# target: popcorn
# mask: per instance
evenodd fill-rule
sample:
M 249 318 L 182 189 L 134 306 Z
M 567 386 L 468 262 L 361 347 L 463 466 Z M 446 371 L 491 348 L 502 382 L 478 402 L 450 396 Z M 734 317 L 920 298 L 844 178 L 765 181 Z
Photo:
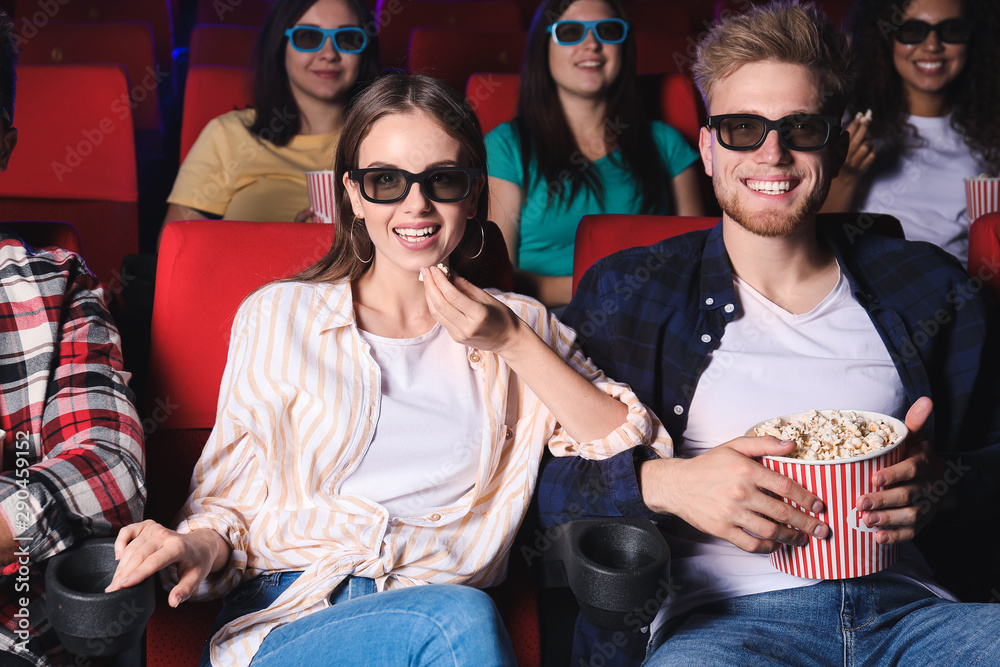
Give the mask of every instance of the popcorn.
M 855 116 L 855 120 L 859 121 L 863 121 L 870 122 L 872 119 L 872 111 L 869 107 L 865 112 L 857 112 Z
M 796 443 L 796 449 L 787 457 L 807 460 L 829 460 L 862 456 L 894 444 L 903 437 L 896 433 L 890 425 L 881 420 L 871 420 L 852 411 L 828 411 L 824 414 L 814 409 L 789 421 L 779 417 L 765 421 L 753 429 L 757 436 L 770 435 L 782 440 L 789 440 Z
M 444 273 L 445 277 L 450 279 L 450 268 L 442 263 L 440 263 L 435 266 L 438 268 Z M 418 274 L 418 281 L 423 282 L 423 274 L 422 273 Z

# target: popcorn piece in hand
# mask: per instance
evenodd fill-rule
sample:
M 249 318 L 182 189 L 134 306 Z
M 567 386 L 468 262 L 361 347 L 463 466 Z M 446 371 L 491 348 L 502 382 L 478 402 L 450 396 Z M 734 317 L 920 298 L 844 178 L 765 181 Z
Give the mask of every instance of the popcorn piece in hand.
M 450 268 L 442 263 L 440 263 L 435 266 L 440 269 L 449 280 L 450 278 Z M 418 280 L 422 282 L 423 280 L 423 273 L 418 274 Z

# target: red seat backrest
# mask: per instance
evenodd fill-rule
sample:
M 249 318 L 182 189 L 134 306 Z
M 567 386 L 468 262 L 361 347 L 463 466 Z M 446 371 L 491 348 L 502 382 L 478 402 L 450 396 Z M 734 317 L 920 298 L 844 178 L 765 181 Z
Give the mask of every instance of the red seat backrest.
M 28 245 L 34 248 L 56 247 L 72 251 L 78 254 L 82 254 L 82 244 L 77 230 L 70 224 L 61 222 L 39 221 L 11 221 L 2 223 L 2 226 L 14 232 Z
M 141 21 L 149 25 L 152 31 L 157 62 L 161 71 L 168 73 L 172 71 L 172 52 L 174 47 L 173 26 L 173 13 L 170 0 L 74 0 L 70 1 L 60 0 L 55 3 L 41 3 L 37 0 L 17 0 L 15 16 L 23 38 L 31 39 L 48 29 L 50 21 L 106 22 L 111 21 Z M 33 26 L 31 31 L 25 29 L 27 25 Z M 39 20 L 46 16 L 44 23 Z
M 180 157 L 181 163 L 200 134 L 209 121 L 218 116 L 238 108 L 244 108 L 252 103 L 253 70 L 246 67 L 202 65 L 190 67 L 186 79 L 184 105 L 181 126 Z
M 408 66 L 410 71 L 435 76 L 459 91 L 464 89 L 470 76 L 476 72 L 502 72 L 515 73 L 520 71 L 528 35 L 524 30 L 503 30 L 436 27 L 417 27 L 411 32 Z
M 518 30 L 522 28 L 519 7 L 511 0 L 378 0 L 376 15 L 379 33 L 379 43 L 382 66 L 390 68 L 406 68 L 409 42 L 412 30 L 419 26 L 432 26 L 480 29 L 487 27 L 493 30 Z
M 697 148 L 699 135 L 704 116 L 701 111 L 700 99 L 690 78 L 682 73 L 640 75 L 638 83 L 640 92 L 647 106 L 648 117 L 655 118 L 677 129 L 687 142 L 693 147 Z
M 679 2 L 673 2 L 661 0 L 645 2 L 626 2 L 625 11 L 632 29 L 639 31 L 650 31 L 688 35 L 691 31 L 689 8 Z
M 241 301 L 255 289 L 273 280 L 290 276 L 314 263 L 326 253 L 332 243 L 334 230 L 332 225 L 281 222 L 184 221 L 169 223 L 163 230 L 159 246 L 151 336 L 150 395 L 179 404 L 163 424 L 164 428 L 179 429 L 211 428 L 215 420 L 217 397 L 227 353 L 232 320 Z
M 819 0 L 816 4 L 821 8 L 835 26 L 840 26 L 844 25 L 854 3 L 850 0 Z M 766 0 L 716 0 L 714 12 L 714 17 L 716 21 L 731 14 L 744 12 L 750 4 L 761 4 Z
M 134 134 L 124 69 L 119 65 L 95 64 L 52 66 L 25 65 L 18 68 L 18 92 L 14 121 L 18 131 L 18 145 L 0 182 L 0 220 L 54 220 L 72 223 L 80 233 L 89 267 L 107 284 L 118 270 L 125 255 L 138 251 L 137 181 Z
M 718 217 L 664 216 L 627 214 L 598 214 L 583 216 L 577 229 L 574 249 L 573 288 L 574 294 L 584 273 L 597 261 L 614 253 L 628 248 L 653 244 L 669 237 L 693 231 L 712 227 L 720 221 Z
M 18 68 L 18 87 L 14 123 L 18 130 L 18 144 L 0 184 L 0 195 L 5 196 L 124 201 L 136 201 L 137 193 L 132 116 L 127 103 L 127 86 L 125 72 L 121 66 L 97 64 L 93 65 L 23 66 Z
M 636 71 L 638 75 L 664 73 L 689 73 L 690 66 L 694 61 L 694 49 L 696 43 L 693 36 L 666 32 L 636 31 Z
M 189 66 L 206 65 L 219 65 L 243 67 L 253 67 L 255 49 L 260 33 L 260 28 L 237 25 L 214 24 L 200 24 L 193 27 L 190 40 Z
M 993 289 L 995 295 L 1000 296 L 1000 213 L 990 213 L 980 217 L 971 224 L 969 235 L 969 252 L 968 271 L 970 275 L 978 278 Z
M 49 64 L 118 63 L 124 66 L 128 76 L 130 103 L 134 103 L 133 116 L 136 131 L 152 133 L 158 140 L 161 132 L 158 85 L 167 75 L 157 72 L 152 31 L 148 23 L 135 21 L 95 22 L 68 22 L 52 21 L 32 39 L 23 41 L 19 59 L 19 64 Z
M 197 23 L 223 23 L 231 25 L 237 25 L 262 27 L 271 8 L 275 0 L 229 0 L 222 2 L 218 0 L 197 0 Z
M 484 135 L 502 123 L 512 120 L 516 114 L 519 94 L 520 74 L 488 72 L 479 72 L 471 75 L 466 85 L 466 98 L 476 113 L 480 121 Z

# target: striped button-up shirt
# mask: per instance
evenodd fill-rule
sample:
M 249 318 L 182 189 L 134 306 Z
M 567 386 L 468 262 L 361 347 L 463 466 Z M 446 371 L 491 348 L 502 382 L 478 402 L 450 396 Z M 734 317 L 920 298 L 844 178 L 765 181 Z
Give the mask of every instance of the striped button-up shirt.
M 103 289 L 76 254 L 57 249 L 34 252 L 13 235 L 0 230 L 0 428 L 4 471 L 0 478 L 0 519 L 8 523 L 17 545 L 14 563 L 0 563 L 0 651 L 12 651 L 40 665 L 61 663 L 58 639 L 47 621 L 42 597 L 44 578 L 43 561 L 86 537 L 115 535 L 119 528 L 141 518 L 144 502 L 142 430 L 127 384 L 130 375 L 123 370 L 120 341 L 104 302 Z
M 468 348 L 467 361 L 483 383 L 485 401 L 479 463 L 473 488 L 452 505 L 420 517 L 391 517 L 384 507 L 362 496 L 341 494 L 342 484 L 364 457 L 379 419 L 381 377 L 379 368 L 358 331 L 349 283 L 277 283 L 259 291 L 246 300 L 236 316 L 221 390 L 216 424 L 194 473 L 192 495 L 181 514 L 180 533 L 207 527 L 220 533 L 234 549 L 227 567 L 201 584 L 196 596 L 222 596 L 243 580 L 269 571 L 300 570 L 305 573 L 269 608 L 240 618 L 222 628 L 211 641 L 213 664 L 248 664 L 270 629 L 327 607 L 330 593 L 348 574 L 374 578 L 379 590 L 429 583 L 457 583 L 486 588 L 505 577 L 508 553 L 533 493 L 540 459 L 546 446 L 557 456 L 578 455 L 599 460 L 637 445 L 649 444 L 664 457 L 673 454 L 668 434 L 628 387 L 609 380 L 574 345 L 575 333 L 550 317 L 539 303 L 523 297 L 492 291 L 578 372 L 628 408 L 626 421 L 600 441 L 581 443 L 572 439 L 543 404 L 498 355 L 487 351 Z

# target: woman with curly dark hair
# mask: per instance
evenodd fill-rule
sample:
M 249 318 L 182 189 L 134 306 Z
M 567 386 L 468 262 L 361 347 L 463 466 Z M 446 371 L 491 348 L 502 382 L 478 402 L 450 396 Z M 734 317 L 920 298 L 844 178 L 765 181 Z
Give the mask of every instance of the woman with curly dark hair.
M 846 164 L 832 186 L 824 211 L 860 210 L 892 214 L 901 220 L 907 239 L 934 242 L 966 262 L 968 251 L 968 233 L 963 178 L 985 172 L 1000 174 L 1000 50 L 996 47 L 1000 28 L 1000 5 L 994 0 L 868 0 L 859 0 L 851 21 L 858 52 L 857 87 L 849 111 L 855 116 L 847 128 L 852 137 Z

